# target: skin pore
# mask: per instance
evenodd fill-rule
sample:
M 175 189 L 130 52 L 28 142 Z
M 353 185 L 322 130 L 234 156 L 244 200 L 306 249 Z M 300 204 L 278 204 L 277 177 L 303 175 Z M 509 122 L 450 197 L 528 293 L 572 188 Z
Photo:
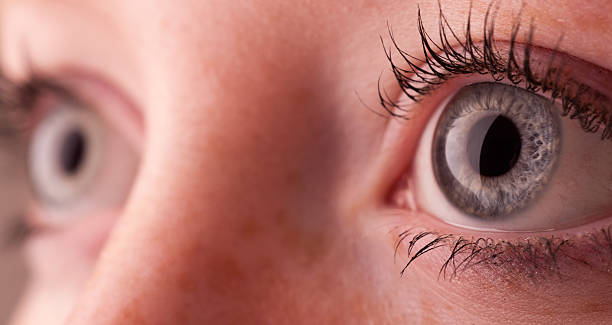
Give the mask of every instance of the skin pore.
M 420 136 L 434 111 L 452 91 L 450 83 L 419 103 L 410 103 L 418 113 L 408 121 L 380 116 L 378 79 L 392 98 L 401 98 L 379 37 L 389 46 L 389 25 L 402 49 L 417 58 L 422 52 L 417 26 L 418 5 L 426 28 L 437 38 L 438 1 L 265 1 L 187 0 L 181 1 L 3 0 L 0 55 L 4 72 L 13 80 L 26 79 L 31 65 L 39 72 L 93 87 L 102 108 L 109 101 L 137 131 L 142 154 L 138 175 L 123 210 L 94 213 L 59 231 L 43 233 L 26 246 L 34 270 L 32 281 L 17 312 L 14 324 L 251 324 L 402 324 L 605 323 L 612 318 L 611 273 L 574 265 L 561 277 L 531 278 L 522 274 L 473 270 L 450 282 L 437 277 L 449 249 L 436 250 L 416 261 L 400 276 L 408 256 L 394 253 L 399 233 L 410 229 L 505 239 L 513 235 L 484 233 L 445 224 L 433 216 L 390 206 L 388 198 L 413 161 Z M 559 3 L 539 1 L 502 1 L 496 17 L 496 39 L 508 41 L 515 18 L 522 7 L 522 20 L 536 25 L 534 45 L 554 49 L 563 34 L 558 50 L 607 69 L 612 69 L 610 1 L 566 1 Z M 440 1 L 449 24 L 462 32 L 471 6 L 476 38 L 483 39 L 480 32 L 489 1 Z

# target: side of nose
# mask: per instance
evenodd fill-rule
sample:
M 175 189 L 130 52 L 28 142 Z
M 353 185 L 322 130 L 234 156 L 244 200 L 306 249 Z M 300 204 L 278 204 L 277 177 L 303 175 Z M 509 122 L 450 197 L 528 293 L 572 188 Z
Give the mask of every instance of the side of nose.
M 288 310 L 300 292 L 328 286 L 330 279 L 308 269 L 332 259 L 328 248 L 336 229 L 328 202 L 333 199 L 333 162 L 338 152 L 331 133 L 334 121 L 321 88 L 318 57 L 308 50 L 294 51 L 300 42 L 282 34 L 296 31 L 257 31 L 262 39 L 252 39 L 241 31 L 264 28 L 255 21 L 234 19 L 230 25 L 212 27 L 210 32 L 176 39 L 177 30 L 158 31 L 166 42 L 147 49 L 144 70 L 151 71 L 147 105 L 147 141 L 140 173 L 124 214 L 117 223 L 100 258 L 87 290 L 70 318 L 69 324 L 200 324 L 281 319 L 291 314 Z M 202 38 L 220 46 L 201 48 Z M 312 313 L 302 302 L 303 309 L 292 313 Z M 182 13 L 186 20 L 196 20 L 189 13 Z M 193 26 L 200 26 L 202 18 L 198 17 Z

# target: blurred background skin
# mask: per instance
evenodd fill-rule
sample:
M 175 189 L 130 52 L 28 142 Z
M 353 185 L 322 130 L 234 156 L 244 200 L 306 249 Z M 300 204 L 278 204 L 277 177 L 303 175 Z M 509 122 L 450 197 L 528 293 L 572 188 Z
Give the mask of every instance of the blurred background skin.
M 65 241 L 52 234 L 30 245 L 28 253 L 37 266 L 14 324 L 61 324 L 70 313 L 68 324 L 310 324 L 557 323 L 567 320 L 593 324 L 612 315 L 612 305 L 602 305 L 596 315 L 580 302 L 604 297 L 600 290 L 610 291 L 607 277 L 552 287 L 555 294 L 578 292 L 569 298 L 552 301 L 547 294 L 536 295 L 526 283 L 501 283 L 493 279 L 452 283 L 437 280 L 437 269 L 433 263 L 419 263 L 401 278 L 402 261 L 394 262 L 395 229 L 431 225 L 423 216 L 391 213 L 384 206 L 388 193 L 408 166 L 426 115 L 402 124 L 402 136 L 390 137 L 388 130 L 400 123 L 379 117 L 364 106 L 377 107 L 379 75 L 389 67 L 378 36 L 388 39 L 388 22 L 405 50 L 421 47 L 416 28 L 417 1 L 188 1 L 4 0 L 2 10 L 2 62 L 11 78 L 20 79 L 27 71 L 21 45 L 26 43 L 31 63 L 51 75 L 76 71 L 104 79 L 131 101 L 144 117 L 141 168 L 124 210 L 80 221 L 77 227 L 96 233 L 92 236 L 64 231 Z M 567 53 L 577 52 L 585 59 L 611 69 L 609 31 L 610 18 L 599 16 L 612 10 L 608 2 L 581 3 L 581 15 L 574 14 L 578 1 L 563 1 L 560 5 L 526 0 L 525 15 L 538 23 L 538 45 L 554 48 L 560 31 L 564 28 Z M 441 1 L 452 26 L 465 26 L 470 1 Z M 507 1 L 499 14 L 497 34 L 507 36 L 520 1 Z M 436 0 L 419 3 L 429 29 L 436 31 L 438 9 Z M 481 26 L 488 2 L 473 1 L 475 25 Z M 6 263 L 17 270 L 1 270 L 2 281 L 14 282 L 5 272 L 24 273 L 18 264 Z M 382 82 L 395 96 L 400 94 L 386 74 Z M 427 101 L 421 104 L 426 111 L 436 105 Z M 46 272 L 61 276 L 46 279 Z M 114 223 L 108 241 L 105 235 Z
M 26 194 L 26 190 L 24 186 L 24 174 L 17 172 L 20 170 L 18 166 L 21 162 L 17 157 L 16 152 L 18 144 L 11 141 L 0 141 L 0 178 L 2 181 L 2 186 L 0 186 L 0 203 L 2 206 L 0 218 L 0 231 L 2 240 L 0 252 L 0 324 L 6 324 L 17 305 L 21 293 L 25 288 L 28 275 L 26 262 L 23 255 L 19 249 L 10 249 L 4 248 L 7 241 L 10 241 L 6 237 L 13 235 L 3 230 L 10 229 L 14 220 L 13 216 L 19 213 L 23 205 Z

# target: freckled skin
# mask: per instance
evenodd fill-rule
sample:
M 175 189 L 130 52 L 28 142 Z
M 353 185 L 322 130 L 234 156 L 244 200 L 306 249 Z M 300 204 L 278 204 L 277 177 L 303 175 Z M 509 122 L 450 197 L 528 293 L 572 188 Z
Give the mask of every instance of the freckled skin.
M 394 254 L 395 230 L 429 226 L 428 221 L 405 212 L 400 218 L 389 218 L 385 199 L 410 161 L 422 119 L 405 122 L 406 134 L 415 134 L 398 146 L 384 135 L 391 122 L 367 109 L 378 107 L 378 78 L 389 67 L 378 37 L 386 38 L 388 20 L 403 48 L 418 56 L 420 44 L 416 29 L 417 1 L 189 1 L 80 1 L 6 0 L 3 4 L 3 62 L 10 74 L 21 75 L 24 65 L 19 53 L 22 36 L 30 46 L 31 61 L 46 71 L 58 73 L 69 67 L 93 71 L 114 83 L 141 109 L 147 123 L 141 169 L 124 211 L 118 219 L 96 263 L 82 262 L 93 271 L 66 323 L 73 324 L 424 324 L 559 323 L 569 320 L 579 323 L 598 323 L 612 315 L 610 300 L 598 300 L 585 288 L 611 291 L 609 275 L 594 274 L 591 278 L 577 277 L 575 284 L 561 281 L 535 288 L 522 277 L 503 279 L 470 274 L 455 283 L 436 279 L 444 253 L 435 253 L 416 263 L 400 278 L 405 256 Z M 588 47 L 582 58 L 612 68 L 608 41 L 588 48 L 593 39 L 607 38 L 600 23 L 566 34 L 563 50 L 575 54 Z M 63 315 L 44 314 L 35 303 L 37 292 L 24 301 L 15 324 L 62 323 Z M 451 25 L 464 26 L 469 1 L 441 1 Z M 427 25 L 436 26 L 437 2 L 419 3 Z M 512 15 L 499 11 L 500 36 L 511 27 Z M 554 47 L 559 33 L 537 34 L 542 46 Z M 475 25 L 488 4 L 473 0 Z M 537 15 L 549 6 L 527 0 Z M 385 74 L 381 82 L 399 96 L 392 80 Z M 548 16 L 536 20 L 546 32 Z M 597 8 L 585 7 L 584 19 Z M 519 1 L 506 4 L 517 12 Z M 43 258 L 35 263 L 54 263 Z

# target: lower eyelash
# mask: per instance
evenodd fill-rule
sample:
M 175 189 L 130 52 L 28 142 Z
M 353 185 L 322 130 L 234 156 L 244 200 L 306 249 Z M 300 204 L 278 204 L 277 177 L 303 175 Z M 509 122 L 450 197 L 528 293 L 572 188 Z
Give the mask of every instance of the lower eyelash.
M 489 238 L 470 239 L 449 234 L 440 234 L 433 232 L 419 232 L 405 231 L 398 235 L 395 254 L 405 255 L 407 261 L 399 275 L 403 275 L 414 262 L 426 253 L 436 250 L 448 250 L 448 257 L 443 261 L 438 274 L 438 279 L 454 280 L 458 278 L 464 273 L 470 271 L 485 271 L 504 276 L 520 276 L 529 278 L 535 281 L 552 277 L 563 278 L 569 274 L 569 270 L 574 269 L 578 266 L 586 267 L 591 270 L 608 273 L 612 272 L 612 226 L 584 234 L 579 237 L 563 238 L 553 236 L 521 241 L 499 241 Z
M 5 248 L 9 249 L 17 247 L 20 247 L 25 240 L 30 237 L 35 230 L 26 222 L 24 216 L 13 216 L 6 222 L 5 227 L 0 233 L 0 237 L 2 240 L 0 243 L 0 248 L 4 247 Z

